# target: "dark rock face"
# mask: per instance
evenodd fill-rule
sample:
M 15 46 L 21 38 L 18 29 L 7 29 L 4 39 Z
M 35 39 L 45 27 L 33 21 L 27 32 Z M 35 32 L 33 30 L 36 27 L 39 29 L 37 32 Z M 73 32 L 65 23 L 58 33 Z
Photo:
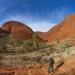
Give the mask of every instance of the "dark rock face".
M 0 28 L 0 37 L 4 37 L 9 35 L 9 32 Z

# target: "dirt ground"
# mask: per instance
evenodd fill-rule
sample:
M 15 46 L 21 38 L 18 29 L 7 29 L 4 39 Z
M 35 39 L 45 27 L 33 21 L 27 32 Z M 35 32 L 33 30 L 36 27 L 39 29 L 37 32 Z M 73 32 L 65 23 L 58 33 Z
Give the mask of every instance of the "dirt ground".
M 0 70 L 0 75 L 75 75 L 75 55 L 72 55 L 66 59 L 64 63 L 60 64 L 55 64 L 54 67 L 54 73 L 48 73 L 47 69 L 47 65 L 38 65 L 33 67 L 23 68 L 17 68 L 5 67 L 1 67 Z

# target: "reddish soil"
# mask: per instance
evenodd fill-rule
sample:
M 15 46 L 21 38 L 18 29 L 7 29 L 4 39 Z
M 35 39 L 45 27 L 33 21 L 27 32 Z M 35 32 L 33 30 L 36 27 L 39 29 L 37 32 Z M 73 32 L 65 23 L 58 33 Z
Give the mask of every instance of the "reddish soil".
M 58 65 L 56 64 L 55 63 L 54 69 L 54 73 L 48 73 L 47 70 L 47 65 L 44 65 L 40 66 L 40 65 L 28 68 L 0 68 L 0 73 L 7 73 L 11 73 L 11 75 L 14 75 L 15 72 L 15 75 L 75 75 L 75 55 L 71 55 L 73 56 L 67 57 L 69 58 L 65 60 L 64 64 L 63 64 L 59 66 L 58 67 L 59 63 Z M 9 75 L 10 74 L 8 74 L 8 75 Z
M 32 38 L 32 36 L 33 32 L 31 28 L 30 28 L 26 25 L 22 23 L 15 21 L 9 21 L 5 23 L 4 23 L 1 28 L 4 30 L 8 31 L 9 32 L 11 37 L 18 39 L 27 39 L 25 40 L 30 39 Z

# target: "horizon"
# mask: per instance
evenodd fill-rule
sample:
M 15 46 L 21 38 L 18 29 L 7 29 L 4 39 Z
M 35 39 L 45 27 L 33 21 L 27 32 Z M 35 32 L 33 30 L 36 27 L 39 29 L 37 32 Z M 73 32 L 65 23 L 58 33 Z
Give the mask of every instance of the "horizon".
M 31 28 L 32 28 L 33 31 L 40 31 L 44 32 L 48 31 L 48 30 L 62 21 L 66 15 L 73 14 L 75 14 L 75 9 L 74 11 L 75 5 L 75 1 L 73 0 L 62 0 L 64 1 L 60 0 L 35 0 L 37 1 L 33 0 L 21 0 L 23 1 L 19 0 L 0 0 L 0 10 L 1 8 L 0 13 L 0 24 L 2 25 L 4 22 L 13 20 L 21 22 L 27 25 Z

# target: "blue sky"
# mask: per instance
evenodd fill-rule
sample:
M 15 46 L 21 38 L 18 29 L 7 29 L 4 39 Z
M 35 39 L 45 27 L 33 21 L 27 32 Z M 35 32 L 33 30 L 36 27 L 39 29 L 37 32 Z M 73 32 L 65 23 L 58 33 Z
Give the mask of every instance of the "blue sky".
M 75 14 L 75 0 L 0 0 L 0 24 L 2 25 L 5 21 L 12 20 L 16 20 L 22 22 L 26 24 L 30 27 L 35 31 L 43 31 L 43 32 L 47 31 L 53 26 L 59 23 L 63 20 L 65 16 L 71 14 Z

